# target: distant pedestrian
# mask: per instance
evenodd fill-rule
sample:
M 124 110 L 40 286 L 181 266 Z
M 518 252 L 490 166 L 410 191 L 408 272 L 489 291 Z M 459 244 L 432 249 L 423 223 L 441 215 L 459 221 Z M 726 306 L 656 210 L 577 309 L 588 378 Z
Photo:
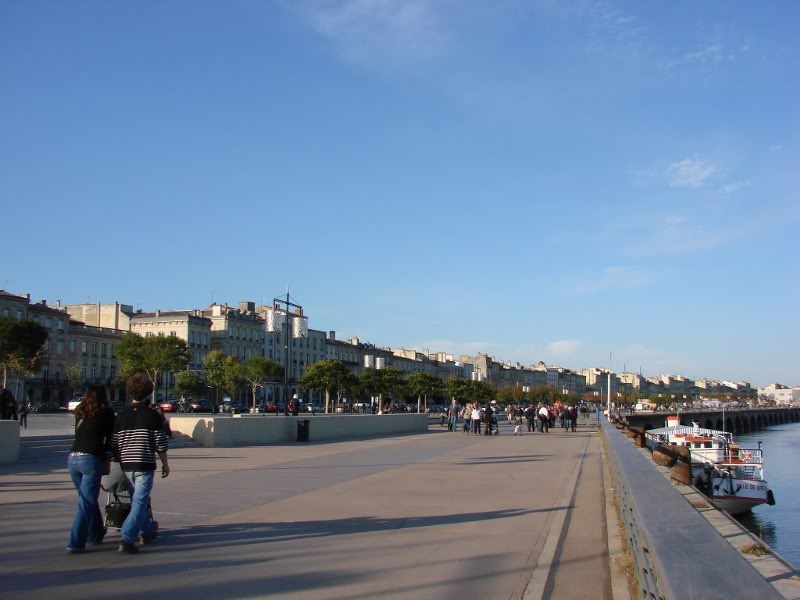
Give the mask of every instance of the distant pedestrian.
M 540 431 L 544 433 L 549 433 L 549 412 L 546 406 L 542 405 L 538 412 L 540 424 Z
M 527 425 L 527 431 L 530 432 L 535 431 L 534 421 L 535 417 L 535 410 L 532 405 L 528 405 L 525 410 L 524 414 Z
M 568 430 L 569 424 L 569 412 L 568 407 L 564 406 L 560 412 L 560 425 L 564 430 Z
M 514 435 L 521 435 L 522 419 L 522 412 L 520 409 L 515 407 L 514 412 L 514 422 L 515 426 L 514 431 Z
M 460 407 L 454 398 L 448 410 L 449 423 L 448 430 L 451 431 L 456 431 L 456 428 L 458 420 L 458 416 L 460 411 Z
M 471 417 L 472 425 L 472 433 L 475 435 L 481 435 L 481 411 L 478 403 L 477 402 L 473 405 Z
M 21 407 L 19 414 L 20 426 L 27 430 L 27 422 L 30 406 L 28 402 L 23 401 Z
M 468 434 L 471 430 L 472 408 L 472 404 L 468 403 L 465 407 L 462 412 L 462 416 L 464 420 L 463 431 Z
M 578 410 L 574 405 L 569 408 L 569 416 L 571 431 L 575 433 L 576 429 L 578 418 Z
M 109 455 L 110 443 L 114 425 L 114 414 L 108 405 L 105 387 L 92 385 L 88 389 L 82 402 L 75 410 L 75 437 L 68 459 L 68 471 L 78 494 L 77 508 L 70 532 L 68 545 L 66 549 L 68 553 L 83 553 L 87 544 L 97 545 L 102 542 L 105 532 L 98 502 L 101 481 Z
M 484 415 L 485 429 L 485 435 L 492 435 L 493 431 L 493 420 L 496 419 L 491 403 L 486 406 Z
M 132 404 L 117 416 L 112 442 L 113 454 L 135 486 L 131 502 L 131 511 L 121 527 L 121 541 L 118 551 L 128 554 L 135 554 L 140 551 L 136 544 L 140 538 L 143 543 L 153 542 L 158 534 L 158 523 L 148 519 L 151 491 L 153 486 L 157 453 L 162 465 L 161 474 L 163 479 L 171 473 L 167 457 L 168 439 L 159 415 L 147 406 L 153 390 L 153 385 L 147 376 L 140 374 L 129 378 L 127 385 L 127 392 Z

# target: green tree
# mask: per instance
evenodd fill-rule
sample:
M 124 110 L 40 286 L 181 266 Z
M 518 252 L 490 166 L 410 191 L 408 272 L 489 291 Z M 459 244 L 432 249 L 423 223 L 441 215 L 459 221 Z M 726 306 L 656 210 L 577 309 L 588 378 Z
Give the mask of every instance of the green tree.
M 384 369 L 367 368 L 362 371 L 359 377 L 361 388 L 371 396 L 377 396 L 379 404 L 379 412 L 383 411 L 383 398 L 385 394 L 392 393 L 402 393 L 405 384 L 404 377 L 405 372 L 394 367 L 388 367 Z
M 137 334 L 129 333 L 123 337 L 122 341 L 116 346 L 115 351 L 121 365 L 121 375 L 126 378 L 138 373 L 145 373 L 154 385 L 153 396 L 154 403 L 156 398 L 160 374 L 167 372 L 177 372 L 185 369 L 189 360 L 189 354 L 186 341 L 174 336 L 163 336 L 143 337 Z
M 257 389 L 266 382 L 278 380 L 284 373 L 283 367 L 274 361 L 270 359 L 262 357 L 252 357 L 242 364 L 240 372 L 241 377 L 247 384 L 250 390 L 253 404 L 252 408 L 254 413 L 256 406 L 256 399 Z
M 73 396 L 82 391 L 83 377 L 83 368 L 81 362 L 77 359 L 71 359 L 65 366 L 64 373 L 66 381 L 71 390 Z
M 447 396 L 451 401 L 455 400 L 460 403 L 467 399 L 475 388 L 471 385 L 476 382 L 459 378 L 452 377 L 447 380 L 445 387 Z
M 0 367 L 2 371 L 2 387 L 7 387 L 8 374 L 10 370 L 22 374 L 35 372 L 39 370 L 46 355 L 46 345 L 48 334 L 46 329 L 31 319 L 18 320 L 10 317 L 0 317 Z
M 415 372 L 408 377 L 407 385 L 409 392 L 417 398 L 417 412 L 421 412 L 421 400 L 424 395 L 425 398 L 425 410 L 427 410 L 427 396 L 432 396 L 444 390 L 444 384 L 442 380 L 427 373 L 421 372 Z
M 354 383 L 355 378 L 347 366 L 339 360 L 327 359 L 315 363 L 308 367 L 301 379 L 300 384 L 303 388 L 325 393 L 325 414 L 329 412 L 331 393 L 337 393 L 346 388 L 351 387 Z
M 233 357 L 226 355 L 222 352 L 217 350 L 212 350 L 206 354 L 203 364 L 206 371 L 206 381 L 216 390 L 216 400 L 214 411 L 219 404 L 219 392 L 233 396 L 236 392 L 238 386 L 239 374 L 239 366 L 237 362 Z
M 524 400 L 525 394 L 520 386 L 516 385 L 510 385 L 496 388 L 496 400 L 502 404 L 519 404 Z
M 207 389 L 207 385 L 204 379 L 196 373 L 191 371 L 180 371 L 176 376 L 176 384 L 175 389 L 176 395 L 188 400 L 203 397 Z

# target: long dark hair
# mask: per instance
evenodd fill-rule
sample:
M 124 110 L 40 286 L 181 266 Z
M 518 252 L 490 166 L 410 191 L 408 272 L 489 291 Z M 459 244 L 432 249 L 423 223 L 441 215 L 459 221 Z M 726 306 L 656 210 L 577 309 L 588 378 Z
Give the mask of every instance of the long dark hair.
M 91 385 L 88 389 L 83 400 L 78 406 L 75 411 L 76 417 L 83 419 L 88 419 L 109 408 L 106 391 L 103 386 Z

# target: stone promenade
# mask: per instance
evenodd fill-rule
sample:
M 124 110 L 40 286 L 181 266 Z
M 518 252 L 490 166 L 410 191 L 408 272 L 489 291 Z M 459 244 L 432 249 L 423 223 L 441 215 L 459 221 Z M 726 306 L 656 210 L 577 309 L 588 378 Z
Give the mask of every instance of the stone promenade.
M 159 543 L 145 547 L 137 557 L 116 552 L 117 532 L 109 532 L 105 544 L 82 555 L 67 555 L 64 550 L 76 499 L 65 468 L 69 436 L 29 431 L 23 439 L 23 459 L 17 464 L 0 466 L 0 598 L 92 599 L 97 598 L 289 598 L 350 600 L 380 598 L 504 599 L 515 598 L 611 598 L 601 444 L 593 423 L 582 421 L 578 432 L 512 435 L 510 426 L 503 424 L 501 436 L 483 437 L 448 432 L 432 424 L 429 433 L 377 439 L 225 449 L 204 449 L 184 442 L 170 451 L 171 476 L 156 481 L 152 503 L 162 530 Z

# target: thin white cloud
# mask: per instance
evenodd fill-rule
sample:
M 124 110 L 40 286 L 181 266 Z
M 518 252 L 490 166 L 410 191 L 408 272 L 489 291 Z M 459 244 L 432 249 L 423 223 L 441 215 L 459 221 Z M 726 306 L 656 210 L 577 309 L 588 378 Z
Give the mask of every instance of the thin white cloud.
M 591 295 L 610 290 L 631 289 L 641 288 L 649 286 L 656 282 L 657 277 L 654 273 L 645 271 L 629 266 L 609 266 L 588 275 L 583 279 L 569 286 L 569 290 L 575 295 Z
M 573 354 L 583 345 L 583 341 L 577 340 L 557 340 L 547 344 L 546 351 L 551 354 L 562 355 L 568 355 Z
M 640 237 L 634 239 L 623 248 L 626 255 L 638 258 L 657 256 L 667 256 L 686 255 L 711 249 L 721 244 L 727 239 L 730 233 L 718 227 L 711 231 L 681 215 L 669 215 L 649 226 L 643 224 L 640 232 Z
M 731 194 L 746 188 L 750 186 L 751 182 L 748 180 L 742 180 L 728 183 L 722 186 L 719 191 L 723 194 Z
M 730 50 L 720 43 L 713 43 L 702 48 L 685 53 L 678 58 L 668 62 L 668 67 L 676 67 L 684 65 L 697 65 L 718 64 L 734 60 L 741 55 L 749 51 L 749 45 L 741 45 L 738 50 Z
M 719 174 L 720 170 L 716 165 L 709 161 L 696 158 L 687 158 L 669 164 L 664 171 L 664 175 L 670 187 L 694 188 L 699 188 L 703 186 L 711 179 Z
M 300 3 L 291 5 L 293 10 L 318 33 L 329 40 L 343 59 L 363 67 L 379 70 L 395 68 L 433 58 L 442 54 L 447 45 L 448 36 L 431 3 L 423 0 L 346 0 L 342 2 Z

